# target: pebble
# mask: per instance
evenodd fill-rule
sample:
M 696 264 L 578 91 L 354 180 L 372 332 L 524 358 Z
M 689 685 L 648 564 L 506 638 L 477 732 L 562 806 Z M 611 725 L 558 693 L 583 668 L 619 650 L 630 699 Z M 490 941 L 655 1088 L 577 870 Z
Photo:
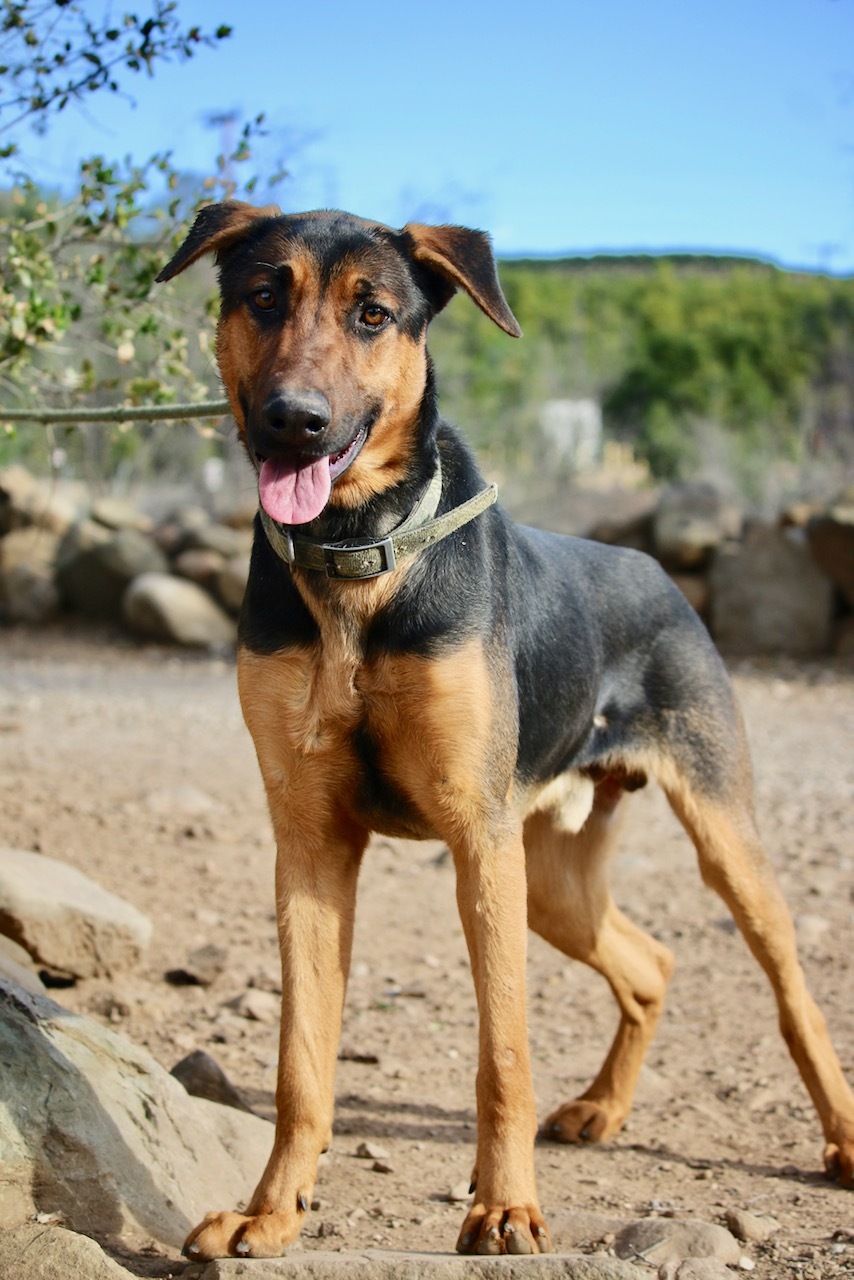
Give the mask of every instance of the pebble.
M 740 1209 L 727 1209 L 725 1215 L 726 1224 L 730 1231 L 742 1242 L 763 1242 L 779 1229 L 779 1223 L 771 1217 L 755 1215 Z
M 662 1265 L 657 1272 L 658 1280 L 732 1280 L 732 1271 L 723 1263 L 716 1259 L 704 1257 L 680 1260 L 672 1259 Z
M 209 987 L 225 969 L 228 957 L 228 949 L 212 942 L 189 952 L 185 966 L 166 972 L 166 981 L 173 985 L 192 985 Z
M 171 1073 L 184 1087 L 189 1094 L 244 1111 L 251 1110 L 244 1102 L 239 1093 L 215 1059 L 202 1050 L 196 1050 L 185 1057 L 172 1068 Z
M 634 1221 L 617 1233 L 614 1249 L 618 1258 L 643 1261 L 651 1265 L 659 1265 L 672 1260 L 699 1259 L 712 1258 L 726 1264 L 737 1264 L 742 1254 L 737 1240 L 723 1227 L 697 1220 L 680 1220 L 654 1218 Z
M 469 1200 L 472 1196 L 470 1179 L 466 1179 L 457 1183 L 448 1190 L 446 1198 L 451 1202 L 464 1202 Z
M 271 993 L 251 987 L 226 1005 L 243 1018 L 268 1024 L 273 1024 L 279 1020 L 280 1014 L 280 1000 Z
M 372 1142 L 361 1142 L 358 1146 L 355 1153 L 358 1158 L 363 1159 L 368 1159 L 376 1161 L 382 1161 L 388 1159 L 390 1153 L 380 1145 Z

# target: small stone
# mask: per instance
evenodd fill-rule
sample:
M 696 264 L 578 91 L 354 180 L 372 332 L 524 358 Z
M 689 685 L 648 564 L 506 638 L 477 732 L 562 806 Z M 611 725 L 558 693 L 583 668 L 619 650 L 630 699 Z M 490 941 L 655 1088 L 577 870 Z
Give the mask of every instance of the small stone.
M 640 1220 L 630 1224 L 616 1235 L 615 1251 L 618 1258 L 644 1261 L 651 1265 L 658 1265 L 674 1259 L 714 1258 L 723 1263 L 737 1264 L 742 1253 L 735 1238 L 723 1227 L 696 1220 L 678 1220 L 657 1218 Z
M 389 1152 L 379 1144 L 368 1142 L 361 1142 L 356 1149 L 356 1156 L 361 1159 L 368 1159 L 380 1161 L 389 1158 Z
M 136 965 L 149 944 L 153 925 L 135 907 L 105 890 L 74 867 L 47 856 L 4 847 L 0 851 L 0 931 L 24 948 L 36 963 L 64 976 L 83 978 L 105 974 L 110 976 Z
M 393 1167 L 385 1161 L 375 1159 L 371 1167 L 373 1172 L 387 1174 L 394 1172 Z
M 215 1059 L 202 1050 L 195 1050 L 177 1063 L 172 1069 L 170 1074 L 180 1082 L 189 1094 L 198 1097 L 243 1111 L 251 1112 L 239 1093 Z
M 446 1199 L 452 1203 L 461 1202 L 467 1202 L 471 1197 L 472 1193 L 470 1180 L 466 1179 L 454 1184 L 447 1193 Z
M 236 998 L 228 1003 L 227 1007 L 231 1008 L 240 1016 L 252 1021 L 270 1024 L 277 1022 L 280 1017 L 280 1000 L 270 993 L 253 988 L 244 992 Z
M 658 1273 L 658 1280 L 732 1280 L 732 1272 L 725 1264 L 714 1258 L 701 1257 L 682 1260 L 678 1259 L 671 1259 L 660 1267 Z
M 725 1214 L 726 1225 L 736 1238 L 746 1243 L 754 1242 L 759 1243 L 766 1240 L 779 1229 L 779 1223 L 771 1217 L 755 1215 L 740 1209 L 728 1209 Z
M 186 965 L 180 968 L 168 971 L 165 978 L 173 985 L 192 985 L 209 987 L 225 969 L 228 956 L 227 949 L 215 943 L 209 943 L 192 951 L 188 956 Z

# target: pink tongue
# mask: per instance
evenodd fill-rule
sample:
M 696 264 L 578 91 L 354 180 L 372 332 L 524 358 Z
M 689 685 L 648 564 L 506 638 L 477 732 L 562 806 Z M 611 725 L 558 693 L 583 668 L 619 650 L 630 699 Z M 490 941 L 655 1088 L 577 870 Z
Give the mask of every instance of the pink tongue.
M 261 504 L 269 516 L 280 524 L 296 525 L 310 522 L 320 514 L 328 502 L 331 490 L 329 458 L 324 457 L 312 462 L 302 462 L 298 464 L 285 460 L 264 460 L 259 477 L 259 493 Z

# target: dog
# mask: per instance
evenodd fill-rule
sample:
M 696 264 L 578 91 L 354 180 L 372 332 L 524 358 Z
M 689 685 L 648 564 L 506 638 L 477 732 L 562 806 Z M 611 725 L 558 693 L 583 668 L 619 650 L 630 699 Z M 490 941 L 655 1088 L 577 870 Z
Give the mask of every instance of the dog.
M 559 1142 L 598 1141 L 617 1133 L 629 1113 L 639 1072 L 659 1018 L 674 958 L 667 948 L 630 922 L 609 896 L 606 866 L 623 794 L 656 779 L 696 848 L 703 879 L 723 897 L 775 991 L 782 1034 L 823 1123 L 826 1170 L 846 1185 L 854 1179 L 854 1100 L 799 964 L 793 925 L 755 828 L 749 755 L 730 681 L 701 621 L 656 563 L 637 552 L 518 526 L 504 513 L 460 436 L 439 414 L 425 331 L 459 288 L 508 336 L 522 335 L 502 292 L 488 235 L 465 227 L 410 224 L 399 231 L 334 210 L 291 215 L 234 201 L 206 206 L 158 280 L 167 281 L 207 254 L 216 256 L 221 296 L 216 348 L 218 365 L 242 442 L 258 476 L 260 506 L 239 633 L 238 690 L 265 784 L 277 845 L 276 895 L 283 992 L 275 1141 L 267 1167 L 245 1213 L 211 1213 L 189 1235 L 184 1252 L 193 1259 L 278 1256 L 297 1235 L 311 1203 L 318 1157 L 331 1140 L 334 1072 L 351 948 L 358 871 L 371 833 L 446 841 L 455 863 L 458 906 L 469 951 L 479 1014 L 478 1129 L 472 1200 L 455 1247 L 464 1254 L 538 1254 L 551 1249 L 534 1175 L 535 1112 L 526 1025 L 525 968 L 527 927 L 606 977 L 621 1011 L 616 1037 L 591 1087 L 553 1112 L 539 1132 Z

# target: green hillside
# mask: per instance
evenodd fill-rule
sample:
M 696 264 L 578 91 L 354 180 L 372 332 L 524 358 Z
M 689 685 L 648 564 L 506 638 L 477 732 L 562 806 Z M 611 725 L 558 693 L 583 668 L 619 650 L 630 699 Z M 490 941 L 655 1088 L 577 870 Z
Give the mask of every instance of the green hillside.
M 795 465 L 821 459 L 831 465 L 854 463 L 854 279 L 787 271 L 762 262 L 729 257 L 678 255 L 658 257 L 633 256 L 504 261 L 499 268 L 506 295 L 524 330 L 524 340 L 514 344 L 471 307 L 456 301 L 434 325 L 431 347 L 438 366 L 444 405 L 473 431 L 480 446 L 499 450 L 508 464 L 518 457 L 536 424 L 538 406 L 547 399 L 593 397 L 603 406 L 606 435 L 629 443 L 662 479 L 690 472 L 703 457 L 704 441 L 713 435 L 736 471 L 748 473 L 766 457 L 789 459 Z

